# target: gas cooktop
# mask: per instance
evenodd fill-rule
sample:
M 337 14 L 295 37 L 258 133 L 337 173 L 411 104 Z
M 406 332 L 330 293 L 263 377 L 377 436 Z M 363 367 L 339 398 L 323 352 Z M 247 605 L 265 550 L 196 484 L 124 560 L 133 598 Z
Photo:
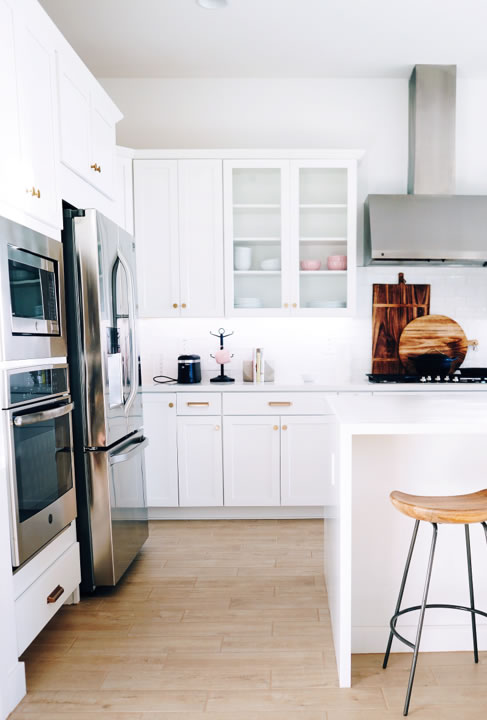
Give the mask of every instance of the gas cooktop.
M 449 384 L 466 383 L 470 384 L 474 383 L 487 384 L 487 368 L 462 368 L 449 375 L 426 376 L 412 375 L 390 374 L 376 374 L 372 373 L 368 374 L 369 382 L 376 383 L 414 383 Z

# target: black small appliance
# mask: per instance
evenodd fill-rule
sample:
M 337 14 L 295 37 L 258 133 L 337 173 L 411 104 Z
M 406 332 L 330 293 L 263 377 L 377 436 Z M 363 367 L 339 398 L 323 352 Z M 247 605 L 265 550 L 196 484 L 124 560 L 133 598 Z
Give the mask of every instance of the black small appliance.
M 178 377 L 177 382 L 180 384 L 195 384 L 201 382 L 201 367 L 200 356 L 195 354 L 191 354 L 189 355 L 182 355 L 178 357 Z

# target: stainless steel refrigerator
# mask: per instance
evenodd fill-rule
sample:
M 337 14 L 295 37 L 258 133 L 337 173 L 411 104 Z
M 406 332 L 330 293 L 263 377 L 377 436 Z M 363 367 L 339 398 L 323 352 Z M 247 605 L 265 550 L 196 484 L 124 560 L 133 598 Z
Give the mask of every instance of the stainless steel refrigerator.
M 91 591 L 97 586 L 115 585 L 133 560 L 148 536 L 145 481 L 144 448 L 148 442 L 143 433 L 143 419 L 138 366 L 136 316 L 137 312 L 134 240 L 130 235 L 95 210 L 81 210 L 65 207 L 63 237 L 65 272 L 68 354 L 72 395 L 75 405 L 73 424 L 78 512 L 77 526 L 81 552 L 82 590 Z

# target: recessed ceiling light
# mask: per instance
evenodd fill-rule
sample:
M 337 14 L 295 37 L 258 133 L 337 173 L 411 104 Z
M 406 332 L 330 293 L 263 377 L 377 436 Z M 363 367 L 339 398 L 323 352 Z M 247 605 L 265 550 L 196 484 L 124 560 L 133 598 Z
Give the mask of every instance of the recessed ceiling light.
M 208 9 L 222 9 L 228 6 L 228 0 L 196 0 L 198 5 L 199 5 L 203 8 Z

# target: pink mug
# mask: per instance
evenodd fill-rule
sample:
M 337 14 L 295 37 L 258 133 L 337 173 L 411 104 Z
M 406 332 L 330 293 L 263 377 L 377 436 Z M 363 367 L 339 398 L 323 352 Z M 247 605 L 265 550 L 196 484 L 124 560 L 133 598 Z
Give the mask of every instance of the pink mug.
M 215 359 L 217 363 L 221 364 L 225 364 L 231 361 L 231 356 L 229 350 L 225 349 L 220 349 L 215 352 Z

